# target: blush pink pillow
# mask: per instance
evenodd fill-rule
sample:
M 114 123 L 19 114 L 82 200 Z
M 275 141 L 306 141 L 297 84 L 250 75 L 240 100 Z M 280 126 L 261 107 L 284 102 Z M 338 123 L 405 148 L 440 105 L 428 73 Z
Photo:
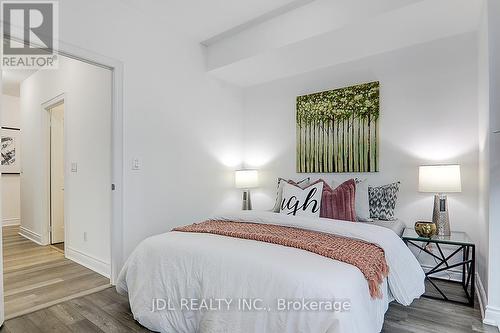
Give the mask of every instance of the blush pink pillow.
M 320 217 L 356 222 L 355 203 L 355 198 L 356 184 L 354 179 L 350 179 L 341 184 L 337 188 L 333 189 L 324 182 L 320 212 Z

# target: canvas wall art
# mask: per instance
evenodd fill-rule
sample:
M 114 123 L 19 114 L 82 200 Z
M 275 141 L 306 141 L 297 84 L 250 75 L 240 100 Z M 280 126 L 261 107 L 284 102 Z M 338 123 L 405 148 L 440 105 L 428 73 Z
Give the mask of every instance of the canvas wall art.
M 0 149 L 1 153 L 0 166 L 1 173 L 20 173 L 20 130 L 18 129 L 2 127 L 0 134 L 1 145 Z
M 378 130 L 379 108 L 379 82 L 371 82 L 344 88 L 321 92 L 297 97 L 296 106 L 297 138 L 296 167 L 298 173 L 330 173 L 353 172 L 378 172 Z

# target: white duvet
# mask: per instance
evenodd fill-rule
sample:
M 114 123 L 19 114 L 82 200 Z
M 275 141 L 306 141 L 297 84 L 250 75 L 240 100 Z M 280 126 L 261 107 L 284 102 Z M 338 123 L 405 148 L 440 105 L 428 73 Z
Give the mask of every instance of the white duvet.
M 148 238 L 138 245 L 125 264 L 118 278 L 117 289 L 120 293 L 128 295 L 134 318 L 144 326 L 153 331 L 176 333 L 248 332 L 263 333 L 295 332 L 312 333 L 360 333 L 381 332 L 384 316 L 391 298 L 406 306 L 424 293 L 424 273 L 414 256 L 394 232 L 382 227 L 361 223 L 352 223 L 327 219 L 296 217 L 269 212 L 242 212 L 236 214 L 216 217 L 233 221 L 284 225 L 324 232 L 363 240 L 379 245 L 384 251 L 391 272 L 382 287 L 383 299 L 372 299 L 364 276 L 357 267 L 302 250 L 273 244 L 210 234 L 171 232 Z M 322 306 L 312 309 L 313 302 Z M 341 303 L 342 311 L 337 308 Z

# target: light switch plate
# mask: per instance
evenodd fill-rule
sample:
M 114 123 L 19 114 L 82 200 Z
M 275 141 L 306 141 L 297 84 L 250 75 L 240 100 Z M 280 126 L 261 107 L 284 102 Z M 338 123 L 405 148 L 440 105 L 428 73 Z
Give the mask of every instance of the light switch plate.
M 141 165 L 140 164 L 140 160 L 138 158 L 134 158 L 132 162 L 132 170 L 140 170 Z
M 72 162 L 71 165 L 71 172 L 77 172 L 78 170 L 78 164 L 76 162 Z

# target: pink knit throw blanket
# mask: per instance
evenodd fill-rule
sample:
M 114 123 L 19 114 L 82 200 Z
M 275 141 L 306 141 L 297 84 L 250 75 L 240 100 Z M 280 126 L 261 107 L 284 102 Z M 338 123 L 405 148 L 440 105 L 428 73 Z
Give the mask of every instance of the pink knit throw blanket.
M 385 259 L 384 251 L 379 246 L 363 241 L 320 232 L 290 227 L 266 224 L 233 222 L 229 221 L 209 220 L 207 221 L 173 229 L 173 231 L 203 233 L 207 233 L 271 243 L 304 250 L 329 258 L 347 263 L 356 266 L 363 274 L 368 282 L 371 298 L 382 298 L 380 286 L 384 278 L 388 276 L 389 269 Z

